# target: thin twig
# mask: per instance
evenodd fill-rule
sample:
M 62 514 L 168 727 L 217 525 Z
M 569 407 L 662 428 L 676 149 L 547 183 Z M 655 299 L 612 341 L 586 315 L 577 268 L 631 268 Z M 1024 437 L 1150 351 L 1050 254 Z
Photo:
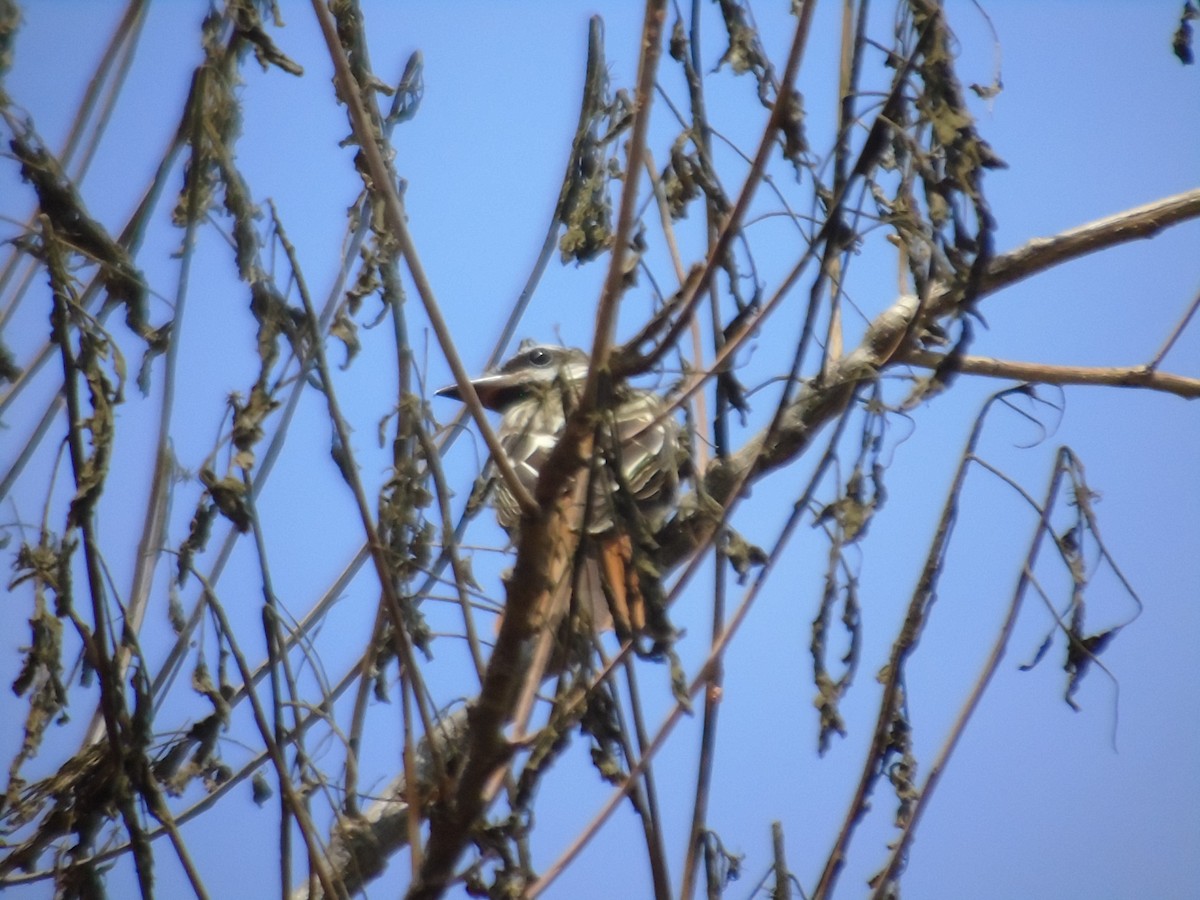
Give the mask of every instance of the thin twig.
M 1059 495 L 1061 481 L 1068 466 L 1067 456 L 1061 450 L 1053 468 L 1040 515 L 1004 620 L 999 629 L 991 650 L 968 696 L 963 703 L 940 750 L 932 763 L 925 781 L 913 802 L 899 835 L 891 844 L 891 851 L 884 867 L 875 877 L 874 900 L 884 900 L 892 895 L 896 873 L 907 856 L 922 814 L 927 807 L 954 750 L 962 736 L 969 721 L 997 670 L 1006 650 L 1035 567 L 1042 542 L 1047 535 L 1053 536 L 1051 517 L 1054 498 Z
M 1104 367 L 1068 366 L 997 359 L 984 357 L 964 356 L 955 361 L 955 368 L 964 373 L 1031 383 L 1141 388 L 1173 394 L 1189 399 L 1200 397 L 1200 379 L 1158 371 L 1151 365 L 1124 367 Z M 922 350 L 911 350 L 901 357 L 900 362 L 936 370 L 945 363 L 946 355 Z
M 1149 369 L 1156 370 L 1159 365 L 1187 327 L 1200 305 L 1200 292 L 1193 299 L 1188 308 L 1162 346 L 1148 365 Z
M 311 335 L 311 347 L 330 419 L 334 427 L 344 461 L 341 470 L 354 498 L 375 566 L 384 602 L 393 623 L 392 635 L 399 659 L 410 674 L 418 711 L 426 732 L 432 731 L 434 719 L 424 700 L 423 683 L 414 657 L 411 639 L 405 627 L 401 604 L 387 558 L 387 553 L 379 536 L 357 465 L 353 461 L 349 428 L 343 415 L 334 388 L 315 309 L 304 281 L 295 250 L 277 222 L 278 237 L 288 257 L 304 307 Z
M 316 827 L 291 782 L 282 749 L 273 737 L 271 726 L 254 690 L 250 690 L 247 695 L 256 725 L 278 775 L 280 789 L 283 800 L 297 821 L 309 855 L 309 861 L 327 897 L 349 897 L 338 882 L 334 881 L 329 869 L 324 848 L 319 845 Z M 220 603 L 205 585 L 206 604 L 217 619 L 224 639 L 228 644 L 244 683 L 250 684 L 251 672 L 234 636 L 234 631 Z M 193 570 L 193 575 L 203 582 L 203 576 Z
M 639 370 L 651 369 L 679 339 L 700 299 L 708 289 L 709 282 L 724 258 L 747 210 L 765 170 L 767 162 L 774 151 L 776 138 L 781 128 L 790 102 L 776 102 L 769 117 L 752 164 L 732 209 L 725 219 L 716 240 L 712 243 L 701 274 L 696 281 L 691 295 L 682 305 L 682 310 L 665 337 L 655 349 L 637 364 Z M 799 14 L 793 39 L 785 66 L 780 96 L 789 95 L 799 71 L 810 30 L 816 0 L 805 0 Z M 720 356 L 713 362 L 714 368 L 724 361 Z
M 883 692 L 871 741 L 856 789 L 812 896 L 816 900 L 831 896 L 838 876 L 845 863 L 849 842 L 866 809 L 874 784 L 883 773 L 883 763 L 891 743 L 893 728 L 904 699 L 905 663 L 916 647 L 934 597 L 957 519 L 958 507 L 971 462 L 992 405 L 1010 393 L 1006 391 L 990 397 L 977 417 L 963 450 L 926 557 L 925 565 L 914 589 L 902 627 L 894 642 L 885 673 Z
M 637 207 L 637 189 L 640 179 L 650 118 L 655 81 L 662 48 L 662 32 L 666 14 L 666 0 L 646 0 L 641 39 L 632 131 L 627 144 L 626 173 L 607 273 L 598 303 L 588 377 L 581 392 L 580 405 L 587 413 L 595 408 L 601 375 L 606 369 L 614 335 L 619 303 L 627 277 L 625 260 L 628 253 Z
M 517 475 L 488 421 L 483 407 L 471 383 L 471 377 L 456 350 L 450 329 L 442 314 L 408 229 L 406 217 L 389 168 L 383 158 L 375 138 L 375 131 L 363 106 L 360 91 L 338 37 L 332 15 L 323 0 L 312 0 L 313 9 L 329 50 L 340 97 L 346 106 L 354 132 L 386 219 L 388 228 L 398 244 L 439 345 L 452 372 L 462 400 L 470 411 L 495 461 L 499 475 L 521 509 L 528 514 L 537 515 L 538 506 Z

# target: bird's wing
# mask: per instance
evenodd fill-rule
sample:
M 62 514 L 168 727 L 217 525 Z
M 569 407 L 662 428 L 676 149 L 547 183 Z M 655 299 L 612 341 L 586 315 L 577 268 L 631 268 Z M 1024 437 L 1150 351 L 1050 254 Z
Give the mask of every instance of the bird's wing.
M 609 421 L 609 437 L 600 449 L 611 461 L 610 467 L 620 474 L 618 478 L 608 471 L 606 482 L 596 489 L 605 492 L 604 503 L 597 508 L 609 510 L 604 520 L 595 522 L 590 529 L 595 534 L 613 527 L 612 507 L 614 502 L 612 491 L 623 490 L 634 507 L 622 509 L 617 499 L 619 518 L 637 511 L 653 529 L 673 506 L 678 486 L 678 425 L 672 417 L 664 415 L 665 406 L 657 395 L 648 391 L 630 391 L 628 395 L 612 412 Z

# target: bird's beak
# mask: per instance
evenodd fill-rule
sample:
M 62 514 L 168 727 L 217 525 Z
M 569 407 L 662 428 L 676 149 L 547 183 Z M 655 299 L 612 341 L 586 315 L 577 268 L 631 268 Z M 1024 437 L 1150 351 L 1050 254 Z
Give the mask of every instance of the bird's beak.
M 505 372 L 486 375 L 470 380 L 482 405 L 488 409 L 499 410 L 517 398 L 524 389 L 520 373 Z M 463 400 L 458 384 L 451 384 L 435 390 L 435 395 L 457 400 Z

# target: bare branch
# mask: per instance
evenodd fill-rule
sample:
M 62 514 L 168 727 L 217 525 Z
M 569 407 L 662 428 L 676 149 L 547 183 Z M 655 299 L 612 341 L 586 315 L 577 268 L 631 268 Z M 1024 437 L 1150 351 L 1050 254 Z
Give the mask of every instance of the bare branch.
M 1151 202 L 1077 227 L 1048 238 L 1035 238 L 1017 249 L 995 256 L 982 279 L 980 295 L 990 294 L 1019 281 L 1063 263 L 1134 240 L 1151 238 L 1169 227 L 1200 217 L 1200 188 Z M 940 311 L 952 300 L 947 294 L 936 301 Z
M 995 359 L 983 357 L 965 356 L 956 361 L 955 366 L 959 372 L 1033 383 L 1086 385 L 1099 386 L 1143 388 L 1172 394 L 1189 399 L 1200 397 L 1200 379 L 1160 372 L 1146 365 L 1133 367 L 1101 367 L 1069 366 Z M 947 355 L 914 349 L 903 354 L 896 362 L 937 370 L 947 359 Z

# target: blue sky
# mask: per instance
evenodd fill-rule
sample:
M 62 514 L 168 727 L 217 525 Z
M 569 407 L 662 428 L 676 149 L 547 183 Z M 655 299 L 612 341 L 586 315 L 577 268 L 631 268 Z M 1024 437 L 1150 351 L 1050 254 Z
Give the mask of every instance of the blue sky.
M 1072 712 L 1062 700 L 1061 642 L 1033 672 L 1020 672 L 1052 625 L 1043 605 L 1030 597 L 995 682 L 959 748 L 919 831 L 904 884 L 909 897 L 1187 898 L 1200 880 L 1200 652 L 1200 542 L 1197 407 L 1176 397 L 1092 387 L 1043 392 L 1063 408 L 1047 437 L 1013 414 L 995 418 L 982 454 L 1040 497 L 1057 445 L 1071 445 L 1086 465 L 1105 539 L 1146 606 L 1102 658 L 1113 678 L 1093 670 Z M 412 233 L 467 364 L 479 368 L 533 262 L 555 200 L 576 117 L 588 15 L 603 14 L 614 87 L 633 82 L 640 16 L 634 3 L 364 4 L 377 74 L 394 81 L 413 49 L 424 52 L 426 93 L 419 115 L 394 135 Z M 729 653 L 711 822 L 731 850 L 746 854 L 743 879 L 728 896 L 744 897 L 769 863 L 769 822 L 783 820 L 792 870 L 810 888 L 834 836 L 873 723 L 879 670 L 914 583 L 963 442 L 983 399 L 1003 383 L 962 378 L 951 394 L 913 412 L 911 435 L 897 422 L 887 504 L 862 551 L 863 660 L 845 712 L 850 735 L 817 759 L 808 642 L 826 546 L 806 525 Z M 986 7 L 1000 44 L 971 2 L 946 6 L 960 42 L 962 80 L 990 83 L 998 58 L 1005 91 L 975 105 L 980 131 L 1010 168 L 986 176 L 1002 251 L 1200 183 L 1200 73 L 1169 54 L 1177 2 L 995 2 Z M 1196 223 L 1037 276 L 985 300 L 975 355 L 1092 366 L 1141 364 L 1153 356 L 1200 286 Z M 308 4 L 287 4 L 277 43 L 306 69 L 303 79 L 244 66 L 245 123 L 237 158 L 257 200 L 274 199 L 318 296 L 334 281 L 349 206 L 358 192 L 343 112 L 331 103 L 330 67 Z M 980 472 L 973 475 L 941 597 L 908 676 L 917 753 L 927 766 L 982 663 L 1017 577 L 1031 517 L 1013 495 Z M 153 3 L 131 77 L 82 191 L 93 214 L 116 231 L 133 210 L 168 140 L 199 54 L 195 37 L 206 3 Z M 328 460 L 328 428 L 315 396 L 302 403 L 288 451 L 261 502 L 264 516 L 297 523 L 273 545 L 277 591 L 301 613 L 359 545 L 350 499 Z M 247 304 L 222 238 L 204 233 L 189 290 L 188 329 L 173 435 L 181 467 L 198 469 L 221 426 L 225 397 L 251 381 L 255 364 Z M 30 3 L 5 88 L 55 148 L 121 10 L 116 3 Z M 247 896 L 247 885 L 274 879 L 275 810 L 254 808 L 245 789 L 183 831 L 214 896 Z M 386 327 L 364 332 L 364 354 L 338 378 L 366 480 L 378 486 L 388 459 L 374 435 L 395 394 Z M 554 897 L 644 896 L 649 882 L 640 840 L 625 807 L 549 893 Z M 519 334 L 587 345 L 602 267 L 550 266 Z M 119 421 L 134 435 L 106 493 L 102 523 L 113 540 L 140 527 L 157 399 L 131 391 Z M 607 796 L 577 751 L 546 782 L 539 815 L 538 863 L 547 866 Z M 832 127 L 838 7 L 821 4 L 801 80 L 814 146 Z M 696 719 L 683 724 L 659 766 L 673 875 L 677 884 L 699 731 Z M 369 578 L 357 580 L 318 642 L 328 670 L 337 674 L 363 641 L 374 603 Z M 770 542 L 808 471 L 799 465 L 760 483 L 736 524 L 752 541 Z M 856 840 L 837 896 L 856 897 L 883 859 L 893 803 L 882 787 Z M 708 76 L 714 118 L 746 150 L 766 117 L 744 79 Z M 178 271 L 170 253 L 181 240 L 162 209 L 139 261 L 158 294 L 173 297 Z M 868 316 L 895 297 L 894 264 L 866 251 L 847 288 Z M 799 251 L 791 225 L 769 219 L 753 230 L 768 291 Z M 766 373 L 803 312 L 799 297 L 746 352 L 745 379 Z M 4 466 L 56 385 L 48 370 L 6 418 L 0 453 Z M 1 610 L 0 680 L 12 681 L 28 603 L 21 593 Z M 1088 625 L 1097 629 L 1130 620 L 1134 608 L 1111 577 L 1097 580 Z M 26 303 L 3 336 L 22 361 L 46 336 L 45 308 Z M 707 615 L 703 589 L 674 615 L 688 633 L 680 652 L 693 668 L 703 657 Z M 225 584 L 249 598 L 234 613 L 257 634 L 252 554 L 239 551 Z M 0 237 L 12 236 L 31 199 L 4 161 Z M 411 297 L 413 345 L 432 386 L 448 380 Z M 1166 370 L 1200 377 L 1195 322 L 1163 363 Z M 461 440 L 448 461 L 463 499 L 483 445 Z M 790 24 L 759 4 L 766 50 L 778 62 L 790 38 Z M 373 776 L 386 779 L 398 759 L 385 727 L 369 762 Z M 657 108 L 651 144 L 660 164 L 676 130 L 665 108 Z M 42 478 L 1 514 L 36 522 Z M 651 296 L 643 283 L 626 300 L 620 328 L 636 328 Z M 183 889 L 165 844 L 157 852 L 164 896 Z M 151 609 L 145 642 L 160 657 L 167 626 L 162 609 Z M 502 555 L 478 553 L 474 567 L 493 596 Z M 195 487 L 181 488 L 173 509 L 173 536 L 186 526 Z M 394 895 L 408 864 L 398 857 L 371 895 Z M 84 704 L 54 739 L 68 749 L 91 713 Z M 437 659 L 449 687 L 462 655 L 450 642 Z M 660 246 L 649 256 L 663 285 L 674 286 Z M 114 581 L 127 586 L 131 559 L 113 554 Z M 712 67 L 722 48 L 710 22 L 704 56 Z M 0 721 L 17 722 L 21 707 L 6 691 Z M 877 9 L 872 33 L 886 40 L 890 10 Z M 501 543 L 489 522 L 478 521 L 477 543 Z M 0 750 L 16 748 L 18 730 L 2 728 Z M 119 867 L 112 875 L 115 896 L 130 872 Z M 436 400 L 433 412 L 446 421 L 455 410 Z M 696 221 L 679 227 L 695 247 Z M 668 698 L 651 696 L 654 722 Z M 48 896 L 45 884 L 12 895 Z M 663 82 L 680 99 L 673 70 Z

